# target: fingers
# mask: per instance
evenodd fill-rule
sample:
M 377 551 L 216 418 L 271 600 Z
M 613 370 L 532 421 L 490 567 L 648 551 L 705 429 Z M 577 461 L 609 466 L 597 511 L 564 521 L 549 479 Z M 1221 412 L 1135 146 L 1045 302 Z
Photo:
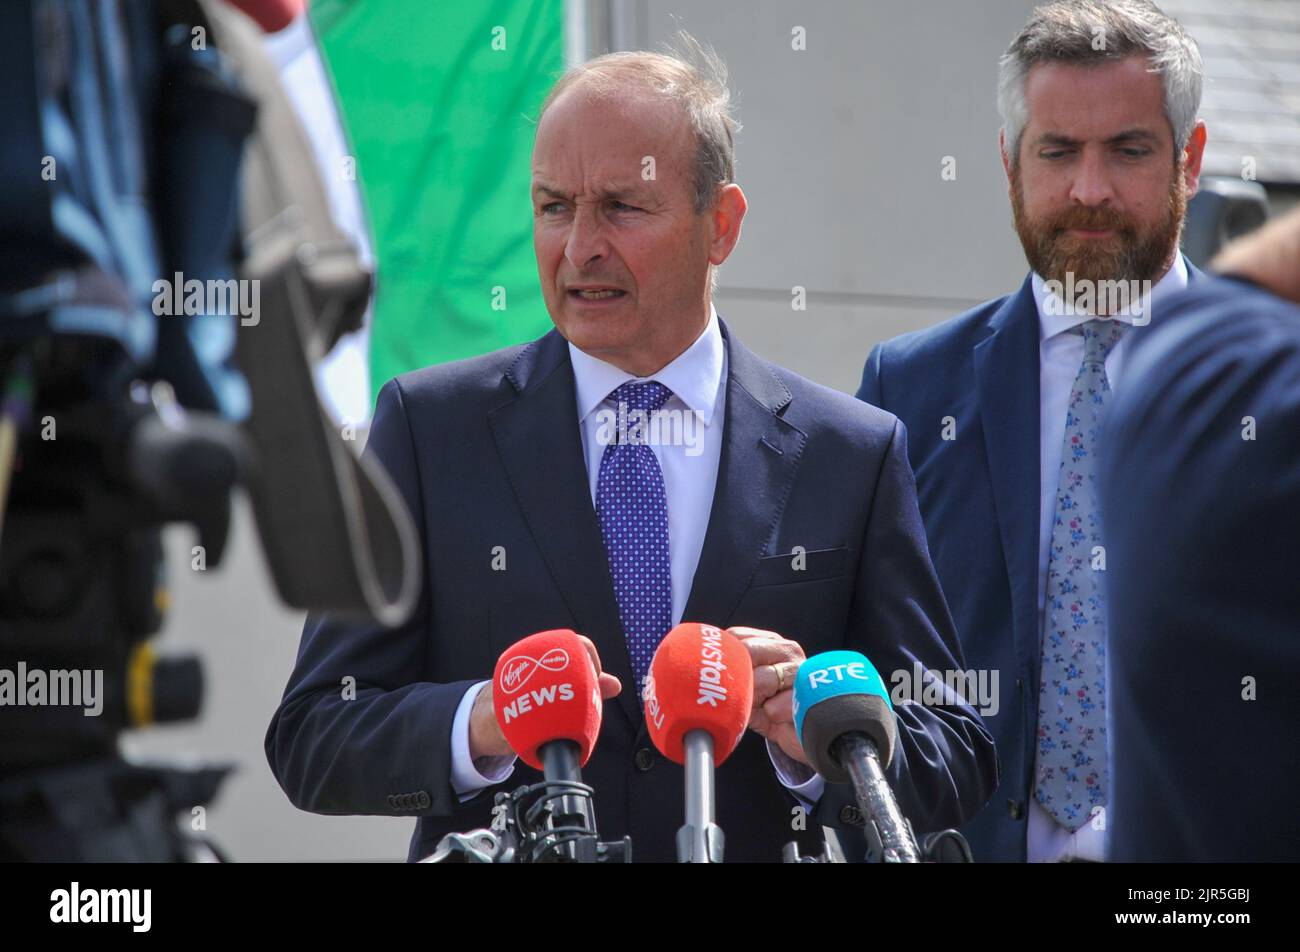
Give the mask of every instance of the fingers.
M 800 662 L 784 662 L 762 664 L 754 668 L 754 706 L 766 703 L 770 699 L 781 693 L 790 693 Z
M 597 675 L 602 674 L 602 668 L 598 652 L 594 643 L 590 639 L 582 635 L 578 636 L 589 655 Z
M 795 760 L 806 765 L 811 766 L 795 732 L 792 724 L 787 723 L 775 726 L 772 732 L 768 735 L 768 739 L 790 757 Z
M 598 677 L 600 690 L 602 699 L 607 700 L 616 696 L 621 692 L 621 683 L 618 678 L 613 675 L 605 673 L 601 673 Z
M 761 665 L 793 660 L 796 652 L 802 661 L 802 650 L 797 643 L 784 638 L 779 633 L 744 627 L 735 627 L 727 630 L 742 641 L 749 653 L 753 664 L 756 668 Z
M 793 723 L 793 692 L 790 688 L 777 693 L 764 702 L 761 708 L 773 724 Z
M 742 626 L 727 629 L 746 646 L 753 664 L 753 708 L 748 727 L 781 747 L 791 756 L 803 761 L 802 750 L 793 729 L 793 692 L 791 688 L 799 666 L 806 657 L 799 644 L 774 632 Z
M 803 649 L 797 642 L 786 638 L 775 632 L 743 626 L 728 628 L 728 632 L 740 639 L 750 654 L 754 680 L 753 703 L 756 708 L 775 696 L 786 692 L 792 685 L 800 664 L 806 659 Z
M 765 736 L 770 736 L 771 732 L 784 724 L 793 726 L 793 716 L 792 707 L 793 695 L 791 691 L 784 691 L 761 706 L 756 706 L 751 712 L 748 727 Z
M 513 753 L 500 728 L 494 712 L 493 699 L 493 686 L 490 681 L 478 694 L 471 708 L 469 728 L 469 749 L 472 757 L 495 756 L 504 756 Z
M 768 630 L 759 629 L 747 626 L 733 626 L 725 630 L 743 640 L 753 637 L 771 638 L 780 639 L 781 637 L 778 633 Z
M 594 643 L 587 636 L 578 635 L 590 657 L 598 678 L 599 687 L 602 699 L 607 700 L 620 694 L 622 689 L 620 680 L 616 676 L 603 672 L 598 652 Z
M 809 763 L 790 720 L 776 721 L 762 706 L 752 712 L 748 727 L 777 746 L 791 758 L 805 764 Z M 780 698 L 773 699 L 775 705 L 784 706 L 788 712 L 792 692 L 781 692 L 787 696 L 784 700 Z

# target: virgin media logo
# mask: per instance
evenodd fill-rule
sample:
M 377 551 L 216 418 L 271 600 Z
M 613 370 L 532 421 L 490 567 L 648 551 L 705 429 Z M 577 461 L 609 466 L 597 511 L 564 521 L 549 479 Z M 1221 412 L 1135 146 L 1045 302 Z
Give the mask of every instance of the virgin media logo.
M 555 673 L 565 670 L 569 663 L 569 655 L 565 649 L 557 647 L 548 651 L 538 660 L 525 655 L 510 659 L 503 668 L 499 679 L 502 692 L 506 694 L 513 694 L 522 688 L 537 670 L 542 669 Z

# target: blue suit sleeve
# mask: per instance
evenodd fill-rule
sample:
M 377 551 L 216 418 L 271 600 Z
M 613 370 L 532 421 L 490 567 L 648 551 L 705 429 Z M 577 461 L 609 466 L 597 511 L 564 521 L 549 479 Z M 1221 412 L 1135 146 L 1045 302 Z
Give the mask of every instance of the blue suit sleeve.
M 895 421 L 894 435 L 877 478 L 872 509 L 866 529 L 854 603 L 851 611 L 849 648 L 861 651 L 872 661 L 889 686 L 894 671 L 912 672 L 916 663 L 935 673 L 966 669 L 954 626 L 931 559 L 919 509 L 913 473 L 908 459 L 906 430 L 901 421 Z M 919 834 L 956 826 L 975 815 L 987 803 L 997 785 L 998 770 L 993 741 L 969 699 L 951 698 L 946 704 L 896 703 L 898 738 L 894 756 L 886 772 L 904 814 L 910 818 Z

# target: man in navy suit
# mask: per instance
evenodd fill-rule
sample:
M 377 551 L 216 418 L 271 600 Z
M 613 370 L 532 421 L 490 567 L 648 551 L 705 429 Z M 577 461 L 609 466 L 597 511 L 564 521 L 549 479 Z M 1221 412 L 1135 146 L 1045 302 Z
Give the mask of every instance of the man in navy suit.
M 1296 793 L 1300 779 L 1300 587 L 1296 549 L 1300 524 L 1300 210 L 1225 249 L 1212 267 L 1233 278 L 1200 282 L 1168 303 L 1169 320 L 1135 347 L 1125 371 L 1129 376 L 1108 420 L 1101 495 L 1110 546 L 1110 733 L 1114 783 L 1110 854 L 1117 861 L 1300 861 Z
M 705 54 L 703 70 L 675 57 L 640 53 L 601 57 L 565 75 L 543 106 L 533 157 L 534 240 L 543 292 L 555 329 L 534 343 L 397 377 L 381 390 L 367 450 L 388 468 L 422 532 L 426 565 L 424 598 L 411 622 L 393 631 L 309 616 L 294 671 L 265 739 L 269 763 L 292 803 L 308 811 L 418 816 L 409 858 L 427 856 L 444 834 L 488 825 L 493 792 L 541 778 L 515 759 L 492 714 L 491 672 L 500 653 L 530 632 L 569 627 L 589 638 L 607 703 L 598 745 L 582 776 L 594 787 L 598 831 L 605 840 L 631 834 L 636 859 L 671 860 L 683 813 L 683 770 L 656 754 L 648 738 L 638 690 L 658 639 L 682 619 L 732 627 L 751 653 L 755 699 L 750 729 L 717 776 L 717 821 L 726 834 L 727 859 L 776 861 L 790 839 L 818 849 L 817 826 L 840 827 L 863 850 L 862 818 L 844 786 L 828 788 L 808 765 L 792 724 L 792 681 L 804 656 L 831 649 L 861 650 L 881 670 L 962 669 L 955 633 L 926 548 L 903 429 L 896 418 L 757 358 L 719 321 L 711 303 L 711 275 L 735 247 L 747 205 L 732 177 L 732 128 L 721 65 Z M 993 744 L 970 703 L 899 704 L 899 746 L 887 772 L 902 808 L 920 833 L 959 824 L 983 806 L 997 781 Z M 613 437 L 607 423 L 635 412 L 669 424 L 669 439 Z
M 868 356 L 858 397 L 897 414 L 909 430 L 910 452 L 930 548 L 969 665 L 1000 674 L 997 712 L 983 710 L 998 749 L 1001 784 L 988 807 L 964 829 L 977 861 L 1101 861 L 1107 817 L 1104 579 L 1107 567 L 1095 496 L 1098 431 L 1111 388 L 1121 383 L 1124 350 L 1161 318 L 1161 303 L 1198 274 L 1177 250 L 1186 202 L 1196 189 L 1206 132 L 1196 118 L 1201 88 L 1200 57 L 1190 36 L 1148 2 L 1125 0 L 1116 3 L 1064 2 L 1039 7 L 1000 62 L 999 109 L 1005 122 L 999 139 L 1014 221 L 1032 272 L 1018 290 L 927 330 L 882 343 Z

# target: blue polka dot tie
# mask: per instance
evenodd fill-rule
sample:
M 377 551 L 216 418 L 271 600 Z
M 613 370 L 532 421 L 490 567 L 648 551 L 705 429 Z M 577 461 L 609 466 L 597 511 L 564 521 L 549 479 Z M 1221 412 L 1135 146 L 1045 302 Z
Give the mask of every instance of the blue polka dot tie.
M 644 440 L 645 426 L 623 425 L 631 411 L 658 412 L 672 393 L 659 382 L 629 382 L 610 393 L 618 412 L 620 436 L 632 436 L 626 442 L 614 441 L 604 449 L 597 480 L 596 505 L 620 616 L 631 659 L 638 697 L 657 645 L 670 628 L 672 611 L 667 506 L 663 475 L 653 450 Z
M 1104 409 L 1110 392 L 1104 361 L 1128 327 L 1119 321 L 1093 319 L 1071 330 L 1084 336 L 1085 354 L 1069 399 L 1049 555 L 1045 598 L 1047 616 L 1042 644 L 1035 795 L 1038 802 L 1064 827 L 1073 832 L 1088 820 L 1094 808 L 1105 806 L 1108 791 L 1105 680 L 1106 618 L 1102 571 L 1105 565 L 1097 498 L 1097 447 Z

